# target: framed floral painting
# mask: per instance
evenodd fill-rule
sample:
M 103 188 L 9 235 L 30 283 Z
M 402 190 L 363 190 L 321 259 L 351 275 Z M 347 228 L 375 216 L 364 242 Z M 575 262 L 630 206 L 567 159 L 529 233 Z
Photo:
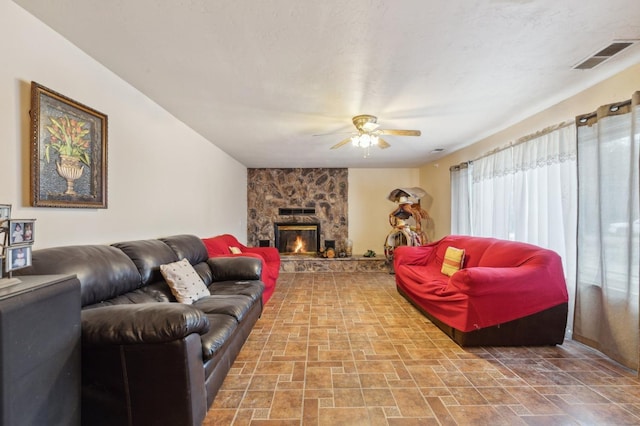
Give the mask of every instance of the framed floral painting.
M 108 124 L 106 115 L 70 99 L 35 82 L 31 82 L 31 204 L 37 207 L 62 207 L 107 208 L 107 134 Z

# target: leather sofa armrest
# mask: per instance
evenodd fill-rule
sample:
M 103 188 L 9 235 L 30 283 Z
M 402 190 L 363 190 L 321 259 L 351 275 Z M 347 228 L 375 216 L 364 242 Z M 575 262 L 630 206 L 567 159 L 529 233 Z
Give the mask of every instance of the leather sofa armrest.
M 151 343 L 163 343 L 181 339 L 193 333 L 204 334 L 209 330 L 210 324 L 208 319 L 204 313 L 193 306 L 179 303 L 144 303 L 136 304 L 114 305 L 83 310 L 81 314 L 82 326 L 82 338 L 83 344 L 94 345 L 132 344 Z
M 222 256 L 209 258 L 207 262 L 212 271 L 213 281 L 225 281 L 248 280 L 260 280 L 262 271 L 262 259 L 257 257 L 241 256 Z

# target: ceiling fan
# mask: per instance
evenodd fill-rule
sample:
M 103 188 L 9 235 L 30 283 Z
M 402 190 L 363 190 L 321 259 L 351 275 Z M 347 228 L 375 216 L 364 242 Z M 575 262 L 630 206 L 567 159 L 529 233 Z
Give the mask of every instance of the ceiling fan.
M 418 130 L 379 129 L 379 124 L 377 124 L 377 116 L 363 114 L 353 117 L 352 121 L 358 132 L 334 145 L 329 149 L 336 149 L 345 145 L 350 142 L 355 146 L 361 147 L 367 149 L 372 146 L 377 146 L 382 149 L 390 147 L 390 143 L 379 137 L 383 135 L 412 136 L 420 136 L 422 131 Z

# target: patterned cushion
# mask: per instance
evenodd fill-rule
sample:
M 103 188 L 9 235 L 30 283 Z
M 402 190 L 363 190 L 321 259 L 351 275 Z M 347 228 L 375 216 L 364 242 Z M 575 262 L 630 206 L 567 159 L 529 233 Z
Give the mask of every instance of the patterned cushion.
M 172 293 L 180 303 L 184 303 L 191 304 L 197 300 L 204 296 L 210 295 L 209 291 L 200 277 L 193 267 L 186 258 L 179 261 L 159 266 L 162 274 L 170 288 Z
M 464 249 L 460 249 L 450 246 L 446 249 L 444 261 L 442 265 L 441 272 L 448 276 L 452 276 L 456 272 L 462 268 L 464 260 L 465 253 Z

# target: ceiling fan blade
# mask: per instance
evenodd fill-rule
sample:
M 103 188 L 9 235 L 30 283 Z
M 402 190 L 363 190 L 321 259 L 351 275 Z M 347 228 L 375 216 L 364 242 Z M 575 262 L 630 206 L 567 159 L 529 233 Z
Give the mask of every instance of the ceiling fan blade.
M 381 129 L 377 131 L 381 133 L 379 134 L 388 135 L 409 136 L 420 136 L 422 131 L 418 130 L 408 130 L 386 129 Z
M 354 132 L 346 131 L 342 132 L 333 132 L 318 134 L 314 134 L 311 136 L 325 136 L 329 135 L 346 134 L 354 134 Z
M 351 142 L 351 138 L 349 137 L 334 145 L 329 149 L 336 149 L 350 142 Z
M 391 145 L 387 142 L 381 138 L 378 138 L 378 147 L 382 149 L 385 149 L 390 147 Z

